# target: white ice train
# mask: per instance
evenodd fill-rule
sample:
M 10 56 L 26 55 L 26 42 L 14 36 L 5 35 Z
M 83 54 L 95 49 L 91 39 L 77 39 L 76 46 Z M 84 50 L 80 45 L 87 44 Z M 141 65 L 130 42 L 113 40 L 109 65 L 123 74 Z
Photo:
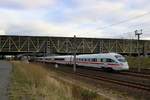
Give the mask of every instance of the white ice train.
M 101 53 L 99 54 L 89 54 L 77 55 L 76 58 L 76 64 L 80 66 L 91 67 L 101 68 L 106 69 L 111 69 L 116 71 L 129 70 L 129 67 L 127 62 L 123 56 L 119 54 L 115 53 Z M 40 61 L 50 62 L 60 64 L 73 64 L 74 62 L 74 56 L 70 55 L 65 55 L 67 56 L 54 56 L 42 57 L 38 57 L 37 60 Z

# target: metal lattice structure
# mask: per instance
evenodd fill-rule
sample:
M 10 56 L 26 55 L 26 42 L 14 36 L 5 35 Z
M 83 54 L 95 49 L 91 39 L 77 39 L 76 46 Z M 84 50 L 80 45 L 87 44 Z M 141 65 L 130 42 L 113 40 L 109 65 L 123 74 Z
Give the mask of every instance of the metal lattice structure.
M 15 36 L 1 35 L 0 38 L 0 53 L 40 53 L 44 52 L 51 53 L 62 53 L 66 54 L 73 53 L 74 49 L 74 45 L 76 48 L 76 52 L 79 53 L 91 53 L 110 52 L 115 52 L 123 54 L 137 54 L 138 52 L 138 50 L 140 50 L 140 53 L 145 54 L 146 52 L 146 54 L 150 53 L 150 41 L 146 40 L 141 40 L 139 44 L 139 49 L 137 47 L 137 40 L 123 39 L 113 39 L 95 38 L 76 38 L 76 40 L 75 42 L 73 37 L 49 37 L 31 36 Z

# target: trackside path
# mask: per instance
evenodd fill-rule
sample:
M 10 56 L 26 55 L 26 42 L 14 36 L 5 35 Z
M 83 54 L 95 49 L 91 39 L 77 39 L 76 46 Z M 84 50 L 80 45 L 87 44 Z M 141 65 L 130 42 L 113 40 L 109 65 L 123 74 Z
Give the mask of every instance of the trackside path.
M 8 100 L 9 99 L 8 96 L 8 89 L 10 78 L 10 74 L 12 67 L 10 63 L 6 61 L 0 61 L 0 100 Z

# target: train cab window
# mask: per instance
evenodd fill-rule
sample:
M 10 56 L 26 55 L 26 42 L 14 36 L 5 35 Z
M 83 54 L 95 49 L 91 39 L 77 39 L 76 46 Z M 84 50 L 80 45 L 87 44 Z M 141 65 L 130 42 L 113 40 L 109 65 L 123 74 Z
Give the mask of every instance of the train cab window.
M 125 58 L 123 56 L 117 55 L 115 56 L 118 61 L 121 62 L 126 62 Z

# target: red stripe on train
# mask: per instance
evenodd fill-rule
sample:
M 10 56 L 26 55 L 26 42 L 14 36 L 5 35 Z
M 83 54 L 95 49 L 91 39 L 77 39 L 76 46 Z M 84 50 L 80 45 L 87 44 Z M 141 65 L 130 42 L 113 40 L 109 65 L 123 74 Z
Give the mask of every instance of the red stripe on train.
M 105 64 L 102 62 L 87 62 L 83 61 L 85 62 L 76 62 L 77 64 L 79 63 L 82 64 L 80 63 L 85 64 Z M 56 63 L 72 63 L 74 62 L 66 61 L 56 61 Z M 118 64 L 113 64 L 107 63 L 107 65 L 114 66 L 121 66 Z

